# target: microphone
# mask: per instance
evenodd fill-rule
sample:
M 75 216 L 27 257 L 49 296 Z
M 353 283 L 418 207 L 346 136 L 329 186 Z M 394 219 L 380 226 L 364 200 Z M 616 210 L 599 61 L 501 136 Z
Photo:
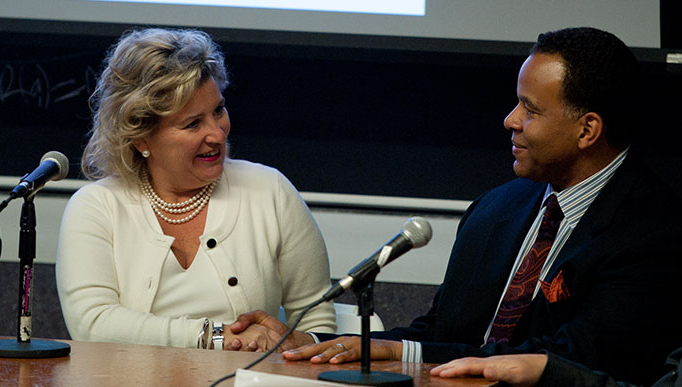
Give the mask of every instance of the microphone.
M 326 301 L 332 300 L 340 295 L 351 286 L 356 287 L 361 286 L 374 279 L 382 267 L 386 265 L 413 248 L 418 248 L 427 244 L 430 240 L 432 236 L 432 229 L 428 221 L 421 217 L 414 217 L 407 220 L 399 234 L 397 235 L 371 256 L 367 258 L 351 269 L 347 275 L 340 280 L 323 295 L 323 299 Z
M 32 172 L 21 178 L 20 183 L 10 192 L 10 198 L 26 197 L 36 193 L 48 182 L 53 180 L 56 181 L 63 179 L 68 175 L 69 167 L 69 162 L 65 155 L 57 151 L 49 151 L 43 155 L 39 166 Z

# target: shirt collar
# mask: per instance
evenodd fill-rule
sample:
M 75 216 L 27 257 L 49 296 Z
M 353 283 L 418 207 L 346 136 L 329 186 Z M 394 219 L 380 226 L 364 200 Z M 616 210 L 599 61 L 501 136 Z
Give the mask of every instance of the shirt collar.
M 585 212 L 589 206 L 612 177 L 617 169 L 622 164 L 628 153 L 629 147 L 624 150 L 605 167 L 586 179 L 574 185 L 559 192 L 555 191 L 550 183 L 548 184 L 543 198 L 543 203 L 547 196 L 552 194 L 556 195 L 560 207 L 565 216 L 565 219 L 569 226 L 574 226 Z

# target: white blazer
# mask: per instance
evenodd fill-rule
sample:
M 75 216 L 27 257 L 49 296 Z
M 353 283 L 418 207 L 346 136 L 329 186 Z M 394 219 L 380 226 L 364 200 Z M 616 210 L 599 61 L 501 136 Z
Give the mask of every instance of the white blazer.
M 212 316 L 154 316 L 150 312 L 159 282 L 163 263 L 175 238 L 164 235 L 147 199 L 139 190 L 126 190 L 119 178 L 109 177 L 82 187 L 70 199 L 63 215 L 56 264 L 57 287 L 66 324 L 73 340 L 133 343 L 182 347 L 195 347 L 204 319 Z M 303 200 L 288 180 L 275 169 L 241 160 L 227 160 L 220 180 L 210 200 L 205 228 L 200 247 L 207 255 L 221 279 L 223 289 L 232 307 L 234 317 L 259 308 L 276 317 L 280 305 L 284 306 L 289 324 L 293 322 L 294 314 L 321 296 L 330 286 L 328 257 L 321 233 Z M 298 329 L 332 334 L 336 329 L 333 305 L 328 301 L 314 308 L 304 317 Z M 196 302 L 209 305 L 212 299 L 209 294 Z

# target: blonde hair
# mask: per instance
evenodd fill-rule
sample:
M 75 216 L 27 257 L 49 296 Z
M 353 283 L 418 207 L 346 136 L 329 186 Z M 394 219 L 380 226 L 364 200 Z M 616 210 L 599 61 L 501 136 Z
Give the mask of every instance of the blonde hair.
M 89 140 L 82 155 L 81 170 L 88 179 L 95 180 L 110 176 L 119 176 L 129 185 L 138 185 L 141 173 L 146 166 L 144 159 L 132 143 L 148 136 L 156 127 L 160 117 L 172 114 L 183 107 L 197 88 L 210 78 L 214 80 L 222 93 L 229 83 L 224 63 L 224 57 L 218 45 L 204 32 L 195 30 L 152 29 L 127 31 L 109 51 L 103 63 L 104 69 L 97 82 L 96 88 L 90 99 L 90 105 L 93 111 L 93 126 L 89 133 Z

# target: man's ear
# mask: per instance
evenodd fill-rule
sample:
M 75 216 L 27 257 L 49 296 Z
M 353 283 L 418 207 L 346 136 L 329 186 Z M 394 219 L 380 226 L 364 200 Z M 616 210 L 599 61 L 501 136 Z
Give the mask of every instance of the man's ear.
M 589 112 L 581 116 L 579 120 L 581 127 L 579 141 L 578 145 L 580 149 L 585 149 L 591 147 L 599 140 L 603 138 L 605 141 L 606 130 L 601 116 L 594 112 Z

